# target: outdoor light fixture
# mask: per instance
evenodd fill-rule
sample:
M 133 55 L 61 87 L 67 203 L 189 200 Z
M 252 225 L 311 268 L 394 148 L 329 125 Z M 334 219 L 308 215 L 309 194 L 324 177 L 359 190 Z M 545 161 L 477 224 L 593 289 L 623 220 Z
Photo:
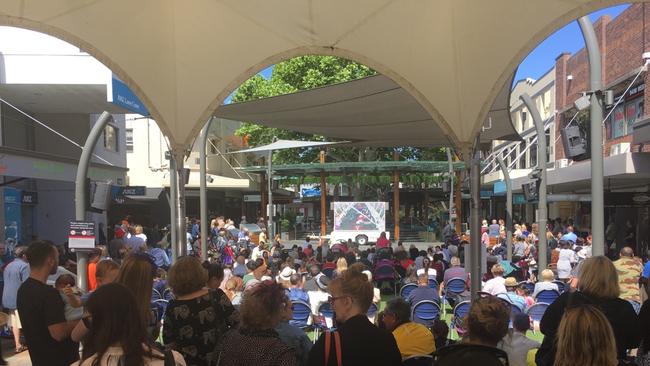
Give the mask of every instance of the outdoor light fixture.
M 569 81 L 573 80 L 573 75 L 569 74 L 571 75 L 567 75 L 566 79 Z
M 210 175 L 206 175 L 206 180 L 208 183 L 212 183 L 214 182 L 214 178 Z
M 582 111 L 590 107 L 590 98 L 586 93 L 581 96 L 581 97 L 577 99 L 574 103 L 575 108 L 579 111 Z

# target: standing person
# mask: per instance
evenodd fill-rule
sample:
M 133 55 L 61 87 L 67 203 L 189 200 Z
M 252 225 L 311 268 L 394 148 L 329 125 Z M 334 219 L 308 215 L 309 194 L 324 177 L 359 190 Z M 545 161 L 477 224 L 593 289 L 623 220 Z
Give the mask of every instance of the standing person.
M 366 365 L 381 366 L 401 366 L 401 355 L 394 336 L 386 330 L 378 328 L 369 321 L 366 314 L 372 302 L 373 296 L 373 286 L 367 281 L 367 277 L 356 269 L 352 268 L 344 272 L 330 283 L 328 287 L 330 306 L 334 312 L 337 325 L 336 334 L 330 334 L 333 346 L 335 349 L 337 334 L 340 339 L 340 349 L 334 350 L 325 348 L 327 333 L 320 336 L 318 340 L 310 351 L 308 365 L 313 366 L 328 366 L 337 365 L 337 353 L 341 354 L 342 364 L 348 366 Z M 327 354 L 329 362 L 324 362 Z
M 224 337 L 224 342 L 220 348 L 219 361 L 219 366 L 298 366 L 299 362 L 295 352 L 291 347 L 283 342 L 275 329 L 285 317 L 287 310 L 291 305 L 282 286 L 271 281 L 264 281 L 246 291 L 240 308 L 241 314 L 241 325 L 236 329 L 230 330 Z
M 577 258 L 575 252 L 571 248 L 571 242 L 564 240 L 560 240 L 560 248 L 559 255 L 557 263 L 557 270 L 559 279 L 565 282 L 570 278 L 573 265 L 577 262 Z
M 382 232 L 376 242 L 376 247 L 380 249 L 390 247 L 390 242 L 387 238 L 386 236 L 386 232 Z
M 567 310 L 560 323 L 557 334 L 557 351 L 554 366 L 615 366 L 620 364 L 617 359 L 616 340 L 610 322 L 598 308 L 588 305 L 584 305 Z
M 18 290 L 22 284 L 30 277 L 30 268 L 26 260 L 25 255 L 26 246 L 20 246 L 15 248 L 15 259 L 5 267 L 3 275 L 4 285 L 2 300 L 2 304 L 9 316 L 9 325 L 14 336 L 16 353 L 24 352 L 27 348 L 20 343 L 20 331 L 22 328 L 16 302 Z
M 620 290 L 620 298 L 629 302 L 630 302 L 638 315 L 641 307 L 641 303 L 639 283 L 640 278 L 643 271 L 643 265 L 640 258 L 634 256 L 632 248 L 626 246 L 620 250 L 620 258 L 613 263 L 617 271 Z
M 44 241 L 35 241 L 29 245 L 25 255 L 29 263 L 31 272 L 29 277 L 20 287 L 17 294 L 17 306 L 26 340 L 29 345 L 29 354 L 33 366 L 67 366 L 78 359 L 78 344 L 70 340 L 70 335 L 77 321 L 65 321 L 64 303 L 56 289 L 46 284 L 47 278 L 50 274 L 55 273 L 59 263 L 58 252 L 52 244 Z
M 488 227 L 488 232 L 490 237 L 493 238 L 498 238 L 500 234 L 501 228 L 502 227 L 498 224 L 496 219 L 493 219 Z
M 168 275 L 168 283 L 176 297 L 170 301 L 166 310 L 163 325 L 163 340 L 166 345 L 182 354 L 188 365 L 205 366 L 216 365 L 218 355 L 213 352 L 218 342 L 222 340 L 224 333 L 239 323 L 239 315 L 224 292 L 219 289 L 210 289 L 205 287 L 208 280 L 208 274 L 197 257 L 185 256 L 178 259 L 170 269 Z
M 137 306 L 137 302 L 131 291 L 122 285 L 114 283 L 105 285 L 98 288 L 89 299 L 87 306 L 88 316 L 83 320 L 92 325 L 83 348 L 81 361 L 76 362 L 71 366 L 114 366 L 129 365 L 164 366 L 170 364 L 177 366 L 187 366 L 181 355 L 173 351 L 166 355 L 156 350 L 148 339 L 146 329 L 146 323 L 138 311 L 133 311 Z
M 591 304 L 599 307 L 607 318 L 614 332 L 616 348 L 619 359 L 624 359 L 627 350 L 637 348 L 640 341 L 640 330 L 638 326 L 638 317 L 630 303 L 619 298 L 620 292 L 617 273 L 615 267 L 607 257 L 597 256 L 584 260 L 581 265 L 578 280 L 578 292 L 565 292 L 548 307 L 540 323 L 540 331 L 545 335 L 542 344 L 536 355 L 537 366 L 551 366 L 557 361 L 556 354 L 556 339 L 560 322 L 567 309 L 582 304 Z

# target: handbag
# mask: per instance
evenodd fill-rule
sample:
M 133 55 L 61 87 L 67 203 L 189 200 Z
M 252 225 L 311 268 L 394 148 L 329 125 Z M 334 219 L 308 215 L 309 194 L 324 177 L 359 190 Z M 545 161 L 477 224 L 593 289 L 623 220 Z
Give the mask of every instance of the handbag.
M 331 340 L 333 335 L 334 340 L 334 344 L 336 357 L 338 366 L 342 366 L 342 358 L 341 347 L 340 334 L 336 331 L 325 331 L 325 347 L 324 362 L 324 366 L 328 366 L 329 359 L 331 350 Z

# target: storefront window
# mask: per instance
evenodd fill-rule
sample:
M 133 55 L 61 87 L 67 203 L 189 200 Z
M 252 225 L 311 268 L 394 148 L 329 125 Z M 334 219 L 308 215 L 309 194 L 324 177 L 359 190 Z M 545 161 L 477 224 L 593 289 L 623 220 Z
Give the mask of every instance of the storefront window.
M 637 98 L 622 104 L 617 107 L 610 116 L 607 131 L 607 139 L 614 139 L 633 133 L 633 124 L 643 116 L 644 112 L 644 103 L 643 98 Z

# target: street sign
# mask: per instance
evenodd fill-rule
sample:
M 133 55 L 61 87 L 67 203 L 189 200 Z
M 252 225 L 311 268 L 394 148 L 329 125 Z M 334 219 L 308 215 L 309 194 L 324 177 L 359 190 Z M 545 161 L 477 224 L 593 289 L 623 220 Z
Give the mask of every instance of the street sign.
M 69 237 L 68 235 L 69 248 L 74 249 L 93 249 L 95 246 L 95 226 L 94 222 L 80 221 L 71 221 L 70 224 Z
M 110 83 L 106 86 L 109 88 L 107 95 L 110 102 L 121 107 L 143 116 L 148 116 L 149 112 L 139 98 L 130 90 L 128 86 L 115 75 L 113 74 Z
M 243 197 L 243 201 L 246 202 L 261 202 L 261 195 L 244 195 Z

